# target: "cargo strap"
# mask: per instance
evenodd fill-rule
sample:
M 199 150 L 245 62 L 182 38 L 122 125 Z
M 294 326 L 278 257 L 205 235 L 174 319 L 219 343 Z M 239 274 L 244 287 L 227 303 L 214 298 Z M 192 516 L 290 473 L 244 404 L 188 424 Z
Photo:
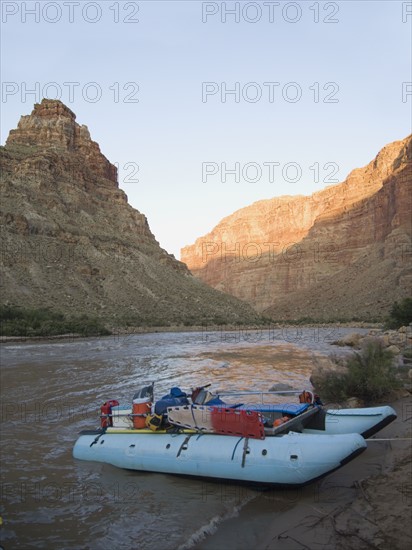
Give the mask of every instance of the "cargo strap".
M 106 427 L 102 429 L 101 433 L 99 433 L 92 443 L 90 444 L 90 448 L 91 447 L 98 442 L 99 438 L 103 436 L 106 433 L 107 427 Z
M 186 450 L 187 448 L 187 444 L 190 439 L 192 435 L 193 434 L 191 434 L 187 436 L 179 449 L 179 450 L 176 456 L 179 457 L 181 453 L 182 450 Z
M 233 450 L 232 456 L 231 459 L 233 462 L 234 457 L 237 447 L 242 440 L 243 438 L 242 436 L 237 442 Z
M 245 465 L 246 457 L 246 454 L 248 454 L 249 450 L 248 444 L 249 440 L 250 439 L 246 437 L 244 442 L 242 458 L 242 465 L 241 463 L 242 469 Z

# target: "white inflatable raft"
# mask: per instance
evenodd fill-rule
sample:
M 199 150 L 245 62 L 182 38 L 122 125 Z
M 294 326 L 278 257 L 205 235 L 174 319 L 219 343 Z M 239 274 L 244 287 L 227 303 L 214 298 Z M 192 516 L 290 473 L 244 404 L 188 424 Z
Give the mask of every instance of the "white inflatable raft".
M 183 433 L 174 434 L 158 431 L 109 428 L 99 430 L 81 432 L 73 450 L 74 459 L 103 462 L 117 467 L 134 470 L 205 477 L 275 485 L 296 486 L 304 485 L 317 479 L 342 466 L 366 449 L 366 442 L 360 434 L 324 435 L 313 435 L 291 432 L 284 435 L 269 436 L 262 440 L 224 435 L 204 434 L 187 430 Z

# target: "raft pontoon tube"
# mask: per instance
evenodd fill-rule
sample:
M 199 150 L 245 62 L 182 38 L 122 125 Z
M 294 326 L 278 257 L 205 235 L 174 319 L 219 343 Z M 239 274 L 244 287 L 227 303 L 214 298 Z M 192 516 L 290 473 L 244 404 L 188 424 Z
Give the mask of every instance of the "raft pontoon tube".
M 313 435 L 290 432 L 284 435 L 267 437 L 263 440 L 223 435 L 201 434 L 188 430 L 184 433 L 172 434 L 162 431 L 156 432 L 110 428 L 106 430 L 88 431 L 82 432 L 73 449 L 74 458 L 82 460 L 102 462 L 118 467 L 133 470 L 215 478 L 245 482 L 262 483 L 266 485 L 301 486 L 313 481 L 344 465 L 366 449 L 366 441 L 358 434 L 326 435 Z

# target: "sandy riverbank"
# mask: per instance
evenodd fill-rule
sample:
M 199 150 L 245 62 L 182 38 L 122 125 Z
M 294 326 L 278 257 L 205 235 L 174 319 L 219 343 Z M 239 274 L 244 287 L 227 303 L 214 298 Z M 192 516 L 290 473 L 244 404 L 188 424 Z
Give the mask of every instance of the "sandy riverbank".
M 222 522 L 214 534 L 207 537 L 196 546 L 196 550 L 209 550 L 213 549 L 238 550 L 253 548 L 257 550 L 302 550 L 329 549 L 347 550 L 386 549 L 406 550 L 412 546 L 412 525 L 410 521 L 412 513 L 412 449 L 411 445 L 412 429 L 412 398 L 404 398 L 392 404 L 398 415 L 398 419 L 373 437 L 368 443 L 368 449 L 349 464 L 318 482 L 299 490 L 275 490 L 262 493 L 243 507 L 237 516 L 232 519 Z

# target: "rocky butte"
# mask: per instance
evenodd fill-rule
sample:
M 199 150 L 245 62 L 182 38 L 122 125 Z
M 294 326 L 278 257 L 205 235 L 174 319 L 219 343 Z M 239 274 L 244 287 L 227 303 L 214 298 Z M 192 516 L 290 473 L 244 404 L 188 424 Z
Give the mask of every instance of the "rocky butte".
M 114 324 L 126 322 L 156 325 L 173 324 L 194 324 L 220 322 L 253 322 L 258 318 L 250 306 L 209 287 L 190 273 L 186 266 L 160 247 L 149 227 L 146 217 L 128 204 L 126 194 L 118 187 L 116 167 L 101 153 L 98 143 L 92 141 L 87 126 L 77 124 L 74 113 L 60 101 L 44 99 L 29 116 L 22 116 L 17 129 L 11 131 L 5 146 L 0 149 L 1 183 L 1 252 L 2 302 L 29 307 L 46 307 L 68 314 L 89 314 L 110 319 Z
M 412 206 L 412 136 L 385 146 L 372 162 L 363 168 L 353 170 L 344 182 L 326 188 L 309 196 L 285 196 L 257 202 L 226 217 L 209 233 L 181 251 L 181 257 L 195 276 L 213 287 L 238 297 L 275 319 L 297 319 L 305 317 L 322 320 L 383 318 L 394 301 L 412 295 L 412 246 L 411 242 Z

